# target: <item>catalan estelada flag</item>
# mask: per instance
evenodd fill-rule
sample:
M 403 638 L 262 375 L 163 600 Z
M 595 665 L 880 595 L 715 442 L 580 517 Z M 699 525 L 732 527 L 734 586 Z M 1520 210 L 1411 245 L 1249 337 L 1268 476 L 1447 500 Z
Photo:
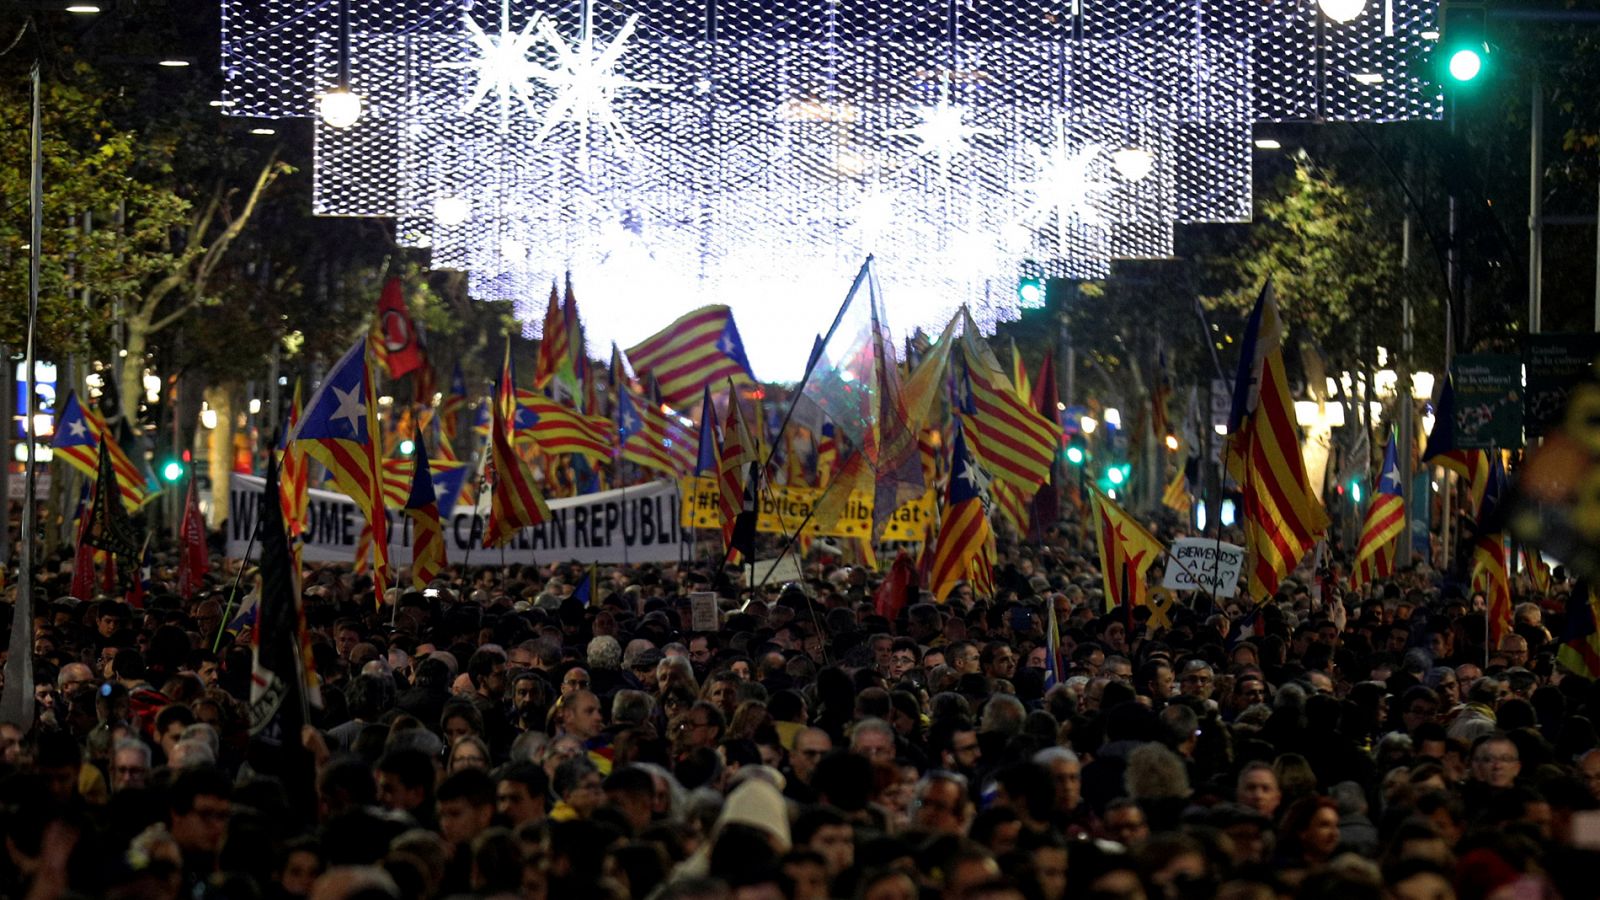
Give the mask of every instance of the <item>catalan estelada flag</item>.
M 753 440 L 745 425 L 735 389 L 730 381 L 726 417 L 723 430 L 718 468 L 720 511 L 722 515 L 722 527 L 725 545 L 731 547 L 737 518 L 744 507 L 747 487 L 745 480 L 753 463 L 758 462 Z
M 1556 661 L 1570 672 L 1589 678 L 1600 677 L 1600 598 L 1586 581 L 1576 585 L 1566 599 L 1566 613 L 1565 626 L 1557 653 Z
M 609 459 L 613 450 L 610 421 L 603 417 L 586 415 L 546 395 L 518 389 L 515 428 L 518 442 L 532 440 L 547 456 L 568 453 L 580 454 L 593 461 Z
M 281 450 L 279 503 L 297 573 L 303 571 L 301 565 L 304 532 L 307 525 L 308 508 L 309 468 L 306 462 L 304 449 L 289 440 L 289 436 L 295 429 L 303 415 L 302 386 L 297 378 L 289 410 L 287 425 L 282 434 Z
M 651 405 L 632 395 L 631 391 L 624 387 L 618 392 L 617 413 L 617 430 L 622 459 L 675 478 L 690 473 L 697 461 L 695 450 L 690 446 L 688 433 L 680 424 L 672 420 L 657 407 Z
M 1470 516 L 1477 516 L 1482 505 L 1488 486 L 1490 467 L 1489 453 L 1481 449 L 1466 449 L 1459 446 L 1456 436 L 1456 416 L 1453 380 L 1446 375 L 1435 410 L 1434 425 L 1422 452 L 1422 461 L 1426 464 L 1437 465 L 1458 475 L 1467 486 L 1470 506 L 1464 511 Z
M 1283 358 L 1282 329 L 1271 279 L 1263 288 L 1250 315 L 1243 341 L 1230 418 L 1227 461 L 1230 472 L 1243 488 L 1243 518 L 1251 564 L 1248 591 L 1257 602 L 1271 598 L 1282 581 L 1323 534 L 1330 522 L 1306 475 Z
M 528 465 L 515 451 L 510 418 L 514 411 L 515 394 L 508 341 L 496 400 L 491 403 L 490 454 L 494 470 L 491 488 L 491 504 L 483 541 L 486 547 L 499 547 L 510 541 L 521 529 L 545 521 L 549 516 L 549 509 Z
M 687 409 L 695 393 L 714 383 L 730 380 L 737 384 L 754 383 L 754 377 L 730 309 L 726 306 L 713 305 L 697 309 L 679 318 L 666 328 L 627 350 L 628 358 L 638 376 L 654 375 L 659 384 L 662 402 L 675 409 Z
M 99 451 L 102 440 L 106 443 L 119 494 L 123 504 L 129 511 L 137 511 L 157 496 L 140 471 L 117 442 L 98 412 L 81 404 L 74 392 L 69 392 L 57 415 L 56 430 L 51 442 L 53 455 L 64 460 L 90 479 L 97 478 L 99 470 Z
M 1485 493 L 1476 520 L 1479 529 L 1474 538 L 1470 583 L 1473 591 L 1484 593 L 1487 603 L 1488 647 L 1491 652 L 1498 649 L 1501 638 L 1511 633 L 1513 626 L 1512 599 L 1509 580 L 1509 556 L 1506 546 L 1506 536 L 1503 531 L 1487 531 L 1491 523 L 1504 519 L 1500 507 L 1506 500 L 1507 480 L 1500 453 L 1490 454 Z
M 534 377 L 535 388 L 542 388 L 557 376 L 564 373 L 570 378 L 573 374 L 573 338 L 571 324 L 567 320 L 562 306 L 557 284 L 553 280 L 546 314 L 544 318 Z
M 409 495 L 405 500 L 403 511 L 412 520 L 412 582 L 418 590 L 424 589 L 444 572 L 447 562 L 442 525 L 434 485 L 425 451 L 420 440 L 414 450 L 413 476 Z
M 1108 497 L 1091 485 L 1089 489 L 1107 612 L 1122 608 L 1130 617 L 1133 608 L 1146 603 L 1145 571 L 1162 556 L 1165 548 L 1148 530 Z
M 960 581 L 972 578 L 975 563 L 981 572 L 991 540 L 990 527 L 982 498 L 986 478 L 967 442 L 965 429 L 957 424 L 951 447 L 951 468 L 935 550 L 929 573 L 929 588 L 941 604 Z
M 387 534 L 387 520 L 382 490 L 378 424 L 372 367 L 367 354 L 368 340 L 363 337 L 335 364 L 306 406 L 290 440 L 323 464 L 337 487 L 356 502 L 375 532 Z M 373 540 L 372 545 L 377 578 L 384 582 L 388 572 L 387 540 Z
M 1396 544 L 1403 530 L 1405 501 L 1398 471 L 1395 441 L 1392 434 L 1386 448 L 1383 467 L 1369 503 L 1351 572 L 1351 587 L 1357 591 L 1376 581 L 1391 576 L 1395 570 Z
M 982 465 L 999 479 L 1019 489 L 1027 502 L 1049 478 L 1055 451 L 1059 443 L 1058 428 L 1021 398 L 982 339 L 974 322 L 968 316 L 963 327 L 961 358 L 957 370 L 958 407 L 965 413 L 963 424 L 971 447 Z
M 719 470 L 720 448 L 718 443 L 715 425 L 715 409 L 707 386 L 703 391 L 703 399 L 697 447 L 697 454 L 693 474 L 698 476 L 710 473 L 715 473 Z
M 437 415 L 444 442 L 453 442 L 457 433 L 460 414 L 466 407 L 468 397 L 464 375 L 458 360 L 453 369 L 448 390 L 443 399 Z

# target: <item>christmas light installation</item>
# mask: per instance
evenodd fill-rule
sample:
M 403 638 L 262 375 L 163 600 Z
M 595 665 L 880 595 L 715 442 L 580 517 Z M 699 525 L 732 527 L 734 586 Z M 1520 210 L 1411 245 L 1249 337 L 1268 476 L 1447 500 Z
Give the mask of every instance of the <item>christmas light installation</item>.
M 1116 258 L 1170 256 L 1175 226 L 1250 217 L 1253 126 L 1278 121 L 1397 121 L 1440 117 L 1439 67 L 1413 64 L 1437 38 L 1439 0 L 1084 0 L 1047 9 L 1024 2 L 956 3 L 945 0 L 322 0 L 224 0 L 222 113 L 267 118 L 316 115 L 319 95 L 332 83 L 360 93 L 359 118 L 316 122 L 312 208 L 320 215 L 394 216 L 401 243 L 430 250 L 434 267 L 467 269 L 473 296 L 513 300 L 536 332 L 550 275 L 571 270 L 583 290 L 591 340 L 627 344 L 645 335 L 668 305 L 726 302 L 733 306 L 759 374 L 794 376 L 806 357 L 789 318 L 769 314 L 835 297 L 869 251 L 877 254 L 885 309 L 902 326 L 935 326 L 965 302 L 982 325 L 1017 315 L 1018 275 L 1103 278 Z

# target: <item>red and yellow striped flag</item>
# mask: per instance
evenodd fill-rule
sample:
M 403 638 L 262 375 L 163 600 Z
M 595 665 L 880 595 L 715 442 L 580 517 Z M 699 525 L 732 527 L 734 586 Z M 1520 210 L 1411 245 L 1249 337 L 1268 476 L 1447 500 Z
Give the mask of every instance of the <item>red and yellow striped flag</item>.
M 559 297 L 557 284 L 553 280 L 539 345 L 534 378 L 535 389 L 541 389 L 564 370 L 570 374 L 573 370 L 573 344 L 572 323 L 568 322 Z
M 969 317 L 964 324 L 957 401 L 965 418 L 963 423 L 967 438 L 979 462 L 998 479 L 1009 482 L 1029 499 L 1048 480 L 1058 440 L 1055 426 L 1020 397 L 981 338 L 976 325 Z
M 1249 594 L 1256 601 L 1271 599 L 1281 583 L 1326 530 L 1329 521 L 1326 511 L 1312 490 L 1305 470 L 1282 353 L 1282 328 L 1271 280 L 1263 288 L 1249 319 L 1243 342 L 1230 419 L 1227 467 L 1243 488 L 1243 507 L 1246 542 L 1252 564 L 1249 576 Z
M 337 487 L 355 501 L 370 524 L 386 531 L 387 522 L 381 486 L 380 441 L 376 412 L 377 408 L 368 338 L 362 338 L 336 363 L 305 407 L 290 440 L 326 466 Z M 388 541 L 376 540 L 371 543 L 379 582 L 388 583 Z
M 1386 449 L 1383 467 L 1366 514 L 1351 574 L 1351 589 L 1359 590 L 1376 581 L 1391 576 L 1395 569 L 1396 543 L 1402 533 L 1404 522 L 1404 499 L 1398 471 L 1395 443 L 1392 435 Z
M 418 590 L 425 589 L 444 572 L 447 562 L 444 538 L 437 500 L 428 461 L 421 442 L 417 442 L 415 450 L 413 478 L 408 496 L 402 506 L 403 512 L 412 520 L 412 583 Z
M 653 375 L 659 384 L 662 402 L 675 409 L 688 409 L 708 385 L 731 379 L 736 384 L 750 384 L 754 378 L 730 309 L 726 306 L 714 305 L 694 310 L 679 318 L 666 328 L 625 351 L 636 373 L 641 377 Z
M 719 476 L 719 502 L 725 546 L 731 545 L 736 517 L 743 508 L 746 477 L 750 464 L 758 460 L 752 438 L 745 424 L 735 388 L 730 381 L 718 468 Z
M 1120 608 L 1131 614 L 1132 607 L 1146 603 L 1145 572 L 1164 553 L 1164 547 L 1147 529 L 1091 484 L 1089 488 L 1107 613 Z
M 512 540 L 521 529 L 545 521 L 549 516 L 549 509 L 528 465 L 515 451 L 510 417 L 515 415 L 516 404 L 513 372 L 508 339 L 497 396 L 491 404 L 490 453 L 495 475 L 491 486 L 491 505 L 483 541 L 485 547 L 499 547 Z
M 987 587 L 992 594 L 992 563 L 987 557 L 992 541 L 990 525 L 982 503 L 983 474 L 967 443 L 965 429 L 958 426 L 952 441 L 950 474 L 941 521 L 929 574 L 929 587 L 941 604 L 960 581 L 969 579 L 980 593 Z

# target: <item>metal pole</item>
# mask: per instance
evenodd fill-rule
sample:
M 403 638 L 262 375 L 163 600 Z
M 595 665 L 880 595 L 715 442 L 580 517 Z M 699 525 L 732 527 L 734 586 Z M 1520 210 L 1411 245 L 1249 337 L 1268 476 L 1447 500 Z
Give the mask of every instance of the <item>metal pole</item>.
M 1597 215 L 1596 219 L 1597 225 L 1596 264 L 1594 310 L 1594 328 L 1596 332 L 1600 332 L 1600 196 L 1597 196 Z M 1600 195 L 1599 190 L 1596 195 Z
M 1452 190 L 1448 199 L 1448 220 L 1446 269 L 1447 285 L 1447 301 L 1445 312 L 1444 373 L 1449 378 L 1455 345 L 1455 308 L 1461 283 L 1458 241 L 1459 212 L 1457 198 Z M 1455 477 L 1452 472 L 1446 470 L 1440 530 L 1442 569 L 1448 571 L 1453 563 L 1454 549 L 1451 535 L 1453 530 Z M 1456 134 L 1455 98 L 1447 95 L 1449 138 L 1454 141 Z
M 6 690 L 0 693 L 0 721 L 15 723 L 26 735 L 34 723 L 32 631 L 34 561 L 37 526 L 36 481 L 37 460 L 32 426 L 37 410 L 36 335 L 41 274 L 42 230 L 41 77 L 37 61 L 31 71 L 32 100 L 30 150 L 30 236 L 28 314 L 25 350 L 25 414 L 29 429 L 25 461 L 18 580 L 5 673 Z
M 1543 168 L 1544 99 L 1540 79 L 1534 75 L 1531 89 L 1529 203 L 1529 264 L 1528 287 L 1529 292 L 1528 333 L 1535 334 L 1542 330 L 1542 306 Z
M 1396 416 L 1398 427 L 1398 442 L 1397 459 L 1403 494 L 1402 512 L 1401 551 L 1398 558 L 1403 565 L 1413 558 L 1412 515 L 1413 492 L 1412 488 L 1413 476 L 1412 453 L 1415 443 L 1413 433 L 1415 409 L 1411 393 L 1411 367 L 1413 348 L 1413 320 L 1411 299 L 1408 286 L 1402 283 L 1402 337 L 1397 370 Z M 1402 274 L 1408 271 L 1411 257 L 1411 236 L 1412 220 L 1409 213 L 1403 218 L 1402 229 L 1401 267 Z

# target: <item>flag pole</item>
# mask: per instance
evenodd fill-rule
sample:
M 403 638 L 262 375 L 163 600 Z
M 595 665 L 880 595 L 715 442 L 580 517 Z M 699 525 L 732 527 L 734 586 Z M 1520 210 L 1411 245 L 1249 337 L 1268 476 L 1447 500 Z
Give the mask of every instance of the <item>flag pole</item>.
M 234 583 L 229 593 L 227 604 L 224 608 L 224 612 L 213 646 L 214 654 L 219 649 L 222 636 L 225 632 L 232 611 L 237 605 L 238 591 L 245 571 L 248 566 L 248 560 L 261 527 L 261 522 L 258 514 L 253 528 Z

